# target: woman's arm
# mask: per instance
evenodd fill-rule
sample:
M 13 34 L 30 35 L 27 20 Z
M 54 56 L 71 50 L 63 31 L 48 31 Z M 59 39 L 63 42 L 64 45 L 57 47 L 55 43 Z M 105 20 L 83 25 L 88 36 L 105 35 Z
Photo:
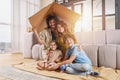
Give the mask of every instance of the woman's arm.
M 33 28 L 33 32 L 34 32 L 37 38 L 37 40 L 39 44 L 43 44 L 41 39 L 40 38 L 36 29 L 37 28 Z

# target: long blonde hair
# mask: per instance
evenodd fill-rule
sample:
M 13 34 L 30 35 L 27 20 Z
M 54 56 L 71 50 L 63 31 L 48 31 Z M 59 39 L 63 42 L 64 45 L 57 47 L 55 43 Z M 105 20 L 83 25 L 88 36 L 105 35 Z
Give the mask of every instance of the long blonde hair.
M 64 32 L 62 34 L 58 32 L 57 26 L 56 28 L 55 31 L 56 29 L 55 34 L 56 32 L 56 38 L 62 35 L 64 35 L 68 33 L 70 33 L 70 32 L 67 25 L 64 21 L 59 21 L 58 20 L 57 25 L 62 25 L 60 26 L 64 28 Z

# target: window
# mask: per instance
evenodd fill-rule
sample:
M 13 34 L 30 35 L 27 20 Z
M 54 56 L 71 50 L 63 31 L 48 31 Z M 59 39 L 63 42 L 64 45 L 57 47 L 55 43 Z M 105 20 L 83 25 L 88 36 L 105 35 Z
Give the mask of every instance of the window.
M 75 32 L 86 31 L 91 31 L 92 29 L 92 25 L 91 20 L 92 22 L 92 18 L 91 14 L 92 16 L 91 3 L 90 5 L 91 1 L 86 1 L 82 2 L 81 3 L 79 2 L 74 4 L 74 11 L 79 14 L 81 15 L 78 21 L 76 23 L 74 32 L 75 30 Z
M 74 5 L 74 11 L 79 14 L 83 13 L 81 12 L 82 10 L 81 9 L 81 5 L 83 4 L 76 4 L 78 5 Z
M 94 0 L 93 3 L 93 30 L 96 31 L 102 30 L 102 0 Z
M 105 10 L 106 14 L 105 12 L 106 16 L 106 29 L 109 30 L 114 30 L 115 28 L 115 0 L 105 0 Z
M 81 15 L 79 20 L 76 23 L 75 31 L 94 31 L 107 30 L 111 30 L 115 29 L 115 0 L 68 0 L 68 2 L 62 4 L 64 5 L 68 7 L 68 6 L 72 6 L 72 8 L 71 9 L 76 12 L 80 14 Z M 82 6 L 80 5 L 81 3 L 82 5 Z M 76 4 L 78 5 L 75 5 Z
M 76 32 L 80 32 L 82 29 L 82 18 L 81 16 L 77 22 L 76 22 L 74 31 Z M 80 3 L 76 4 L 74 4 L 74 11 L 79 14 L 82 15 L 82 6 L 84 6 Z
M 9 50 L 11 47 L 11 0 L 1 0 L 0 3 L 0 12 L 1 10 L 0 15 L 0 53 L 2 53 Z

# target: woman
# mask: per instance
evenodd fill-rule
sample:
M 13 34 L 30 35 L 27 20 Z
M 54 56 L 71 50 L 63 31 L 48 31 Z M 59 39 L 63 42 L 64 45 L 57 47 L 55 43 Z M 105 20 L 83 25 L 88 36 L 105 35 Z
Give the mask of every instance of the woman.
M 60 50 L 62 50 L 63 56 L 64 58 L 66 50 L 68 47 L 65 43 L 64 45 L 63 37 L 67 34 L 72 34 L 68 29 L 67 23 L 66 25 L 63 21 L 59 21 L 57 22 L 56 31 L 56 41 Z M 77 43 L 76 39 L 75 42 L 76 43 Z

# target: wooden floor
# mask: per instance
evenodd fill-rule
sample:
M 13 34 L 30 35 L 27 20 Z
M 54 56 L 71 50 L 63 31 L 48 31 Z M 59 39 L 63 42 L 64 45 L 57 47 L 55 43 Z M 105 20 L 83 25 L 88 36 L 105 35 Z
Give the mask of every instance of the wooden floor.
M 21 53 L 13 53 L 11 54 L 8 53 L 4 54 L 0 54 L 0 66 L 10 65 L 13 64 L 17 64 L 22 62 L 26 62 L 35 61 L 32 59 L 24 59 Z
M 18 53 L 6 54 L 8 53 L 4 54 L 0 54 L 0 67 L 4 67 L 8 65 L 17 64 L 25 62 L 29 62 L 34 61 L 36 60 L 30 59 L 24 59 L 22 55 L 23 54 Z M 41 80 L 59 80 L 59 79 L 47 77 L 45 76 L 39 75 L 39 79 L 35 79 L 38 80 L 40 79 Z M 1 76 L 0 74 L 0 80 L 17 80 L 17 79 L 11 79 L 9 78 L 11 75 L 7 78 L 8 77 Z M 30 76 L 33 76 L 33 75 L 36 76 L 36 74 L 32 74 L 32 75 L 30 73 Z M 20 78 L 22 79 L 18 79 L 20 80 L 21 80 L 24 78 Z M 24 79 L 24 80 L 25 80 L 26 79 Z M 32 80 L 33 80 L 33 79 L 32 78 Z

